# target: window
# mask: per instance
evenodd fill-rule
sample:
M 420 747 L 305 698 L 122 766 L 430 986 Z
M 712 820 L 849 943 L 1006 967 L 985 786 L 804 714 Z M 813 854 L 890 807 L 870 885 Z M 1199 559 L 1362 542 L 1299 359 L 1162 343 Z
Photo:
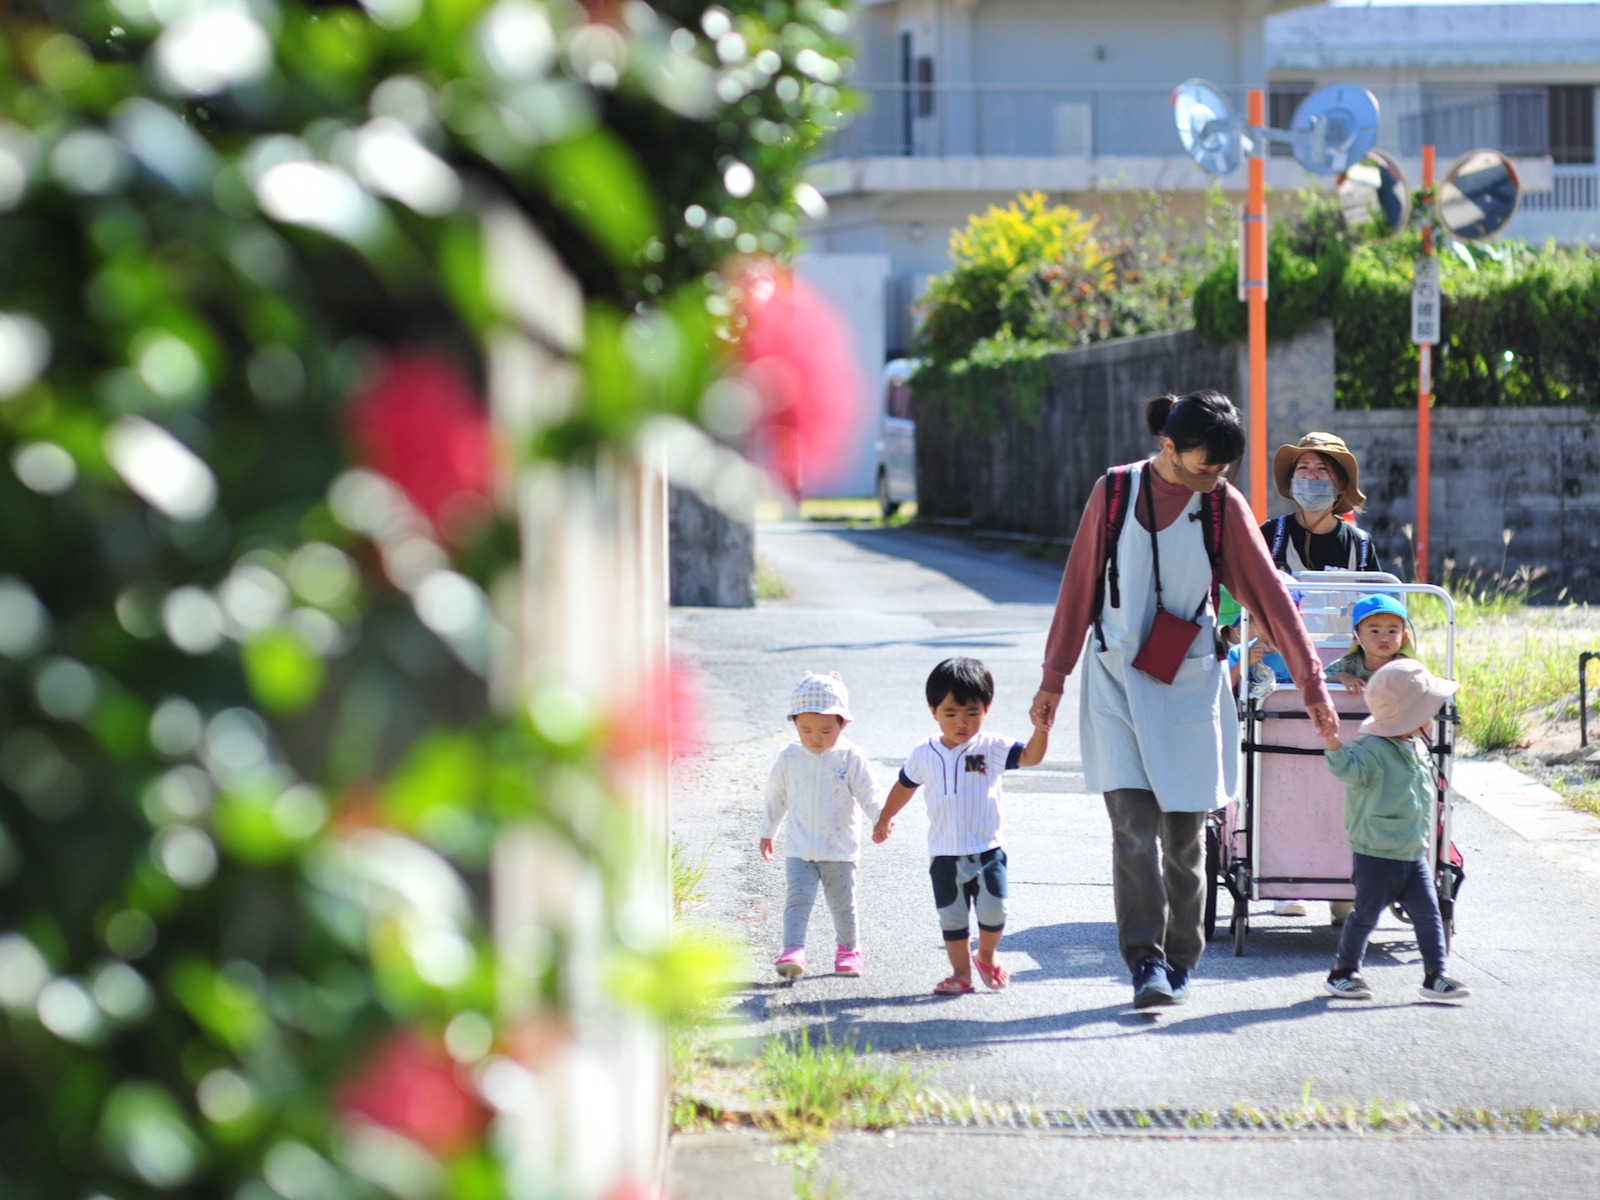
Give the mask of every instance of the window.
M 1559 85 L 1548 87 L 1548 152 L 1556 164 L 1590 164 L 1595 163 L 1594 88 L 1590 85 Z
M 928 117 L 934 114 L 934 63 L 931 57 L 924 56 L 916 58 L 917 113 L 918 117 Z
M 1297 82 L 1277 82 L 1270 85 L 1267 98 L 1267 124 L 1269 128 L 1284 131 L 1289 129 L 1294 113 L 1314 89 L 1312 84 Z M 1274 141 L 1269 143 L 1269 155 L 1275 157 L 1292 157 L 1293 151 L 1289 144 Z

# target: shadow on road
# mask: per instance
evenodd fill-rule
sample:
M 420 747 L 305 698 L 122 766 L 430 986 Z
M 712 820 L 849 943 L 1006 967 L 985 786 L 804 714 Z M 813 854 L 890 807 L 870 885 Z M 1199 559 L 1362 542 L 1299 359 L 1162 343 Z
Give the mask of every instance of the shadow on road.
M 1064 560 L 1031 557 L 1009 543 L 973 539 L 962 533 L 943 533 L 927 529 L 897 528 L 838 528 L 816 526 L 805 528 L 808 533 L 826 533 L 863 552 L 909 562 L 940 573 L 999 605 L 1016 604 L 1054 605 L 1058 593 Z

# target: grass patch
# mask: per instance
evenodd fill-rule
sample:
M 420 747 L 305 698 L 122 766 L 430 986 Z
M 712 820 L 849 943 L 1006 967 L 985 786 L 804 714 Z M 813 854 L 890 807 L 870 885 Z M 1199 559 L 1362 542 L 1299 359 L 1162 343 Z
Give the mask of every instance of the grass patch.
M 801 501 L 798 508 L 780 501 L 768 501 L 757 504 L 755 516 L 758 523 L 794 519 L 853 528 L 872 526 L 902 526 L 914 521 L 917 513 L 916 502 L 903 502 L 893 517 L 884 518 L 875 498 L 844 497 L 840 498 L 808 498 Z
M 870 1048 L 828 1040 L 813 1042 L 809 1031 L 769 1038 L 756 1055 L 738 1060 L 713 1046 L 707 1024 L 695 1021 L 675 1029 L 672 1041 L 674 1092 L 671 1114 L 673 1130 L 688 1131 L 725 1123 L 746 1123 L 796 1145 L 811 1145 L 841 1130 L 881 1130 L 902 1125 L 930 1109 L 948 1107 L 946 1102 L 923 1091 L 923 1077 L 902 1066 L 884 1063 L 870 1057 Z
M 1478 749 L 1488 751 L 1526 744 L 1532 722 L 1542 713 L 1555 719 L 1576 711 L 1576 656 L 1594 642 L 1586 607 L 1570 606 L 1559 609 L 1468 607 L 1457 602 L 1455 677 L 1461 682 L 1457 703 L 1461 718 L 1461 734 Z M 1434 669 L 1442 669 L 1446 658 L 1442 605 L 1430 596 L 1410 597 L 1420 657 Z
M 1576 785 L 1560 779 L 1550 782 L 1549 786 L 1564 798 L 1567 804 L 1576 810 L 1600 817 L 1600 780 L 1591 780 Z
M 839 1129 L 881 1130 L 903 1124 L 912 1117 L 921 1080 L 906 1067 L 882 1065 L 866 1057 L 871 1048 L 832 1042 L 830 1038 L 814 1045 L 807 1029 L 796 1036 L 779 1036 L 768 1042 L 757 1064 L 761 1086 L 772 1098 L 772 1105 L 757 1122 L 790 1141 L 813 1142 Z
M 705 898 L 706 893 L 704 883 L 709 857 L 709 850 L 697 860 L 691 860 L 680 843 L 673 841 L 670 848 L 670 869 L 673 913 L 675 918 L 681 918 L 687 909 Z
M 757 600 L 779 600 L 789 598 L 790 592 L 785 582 L 768 560 L 758 555 L 755 566 L 755 586 Z

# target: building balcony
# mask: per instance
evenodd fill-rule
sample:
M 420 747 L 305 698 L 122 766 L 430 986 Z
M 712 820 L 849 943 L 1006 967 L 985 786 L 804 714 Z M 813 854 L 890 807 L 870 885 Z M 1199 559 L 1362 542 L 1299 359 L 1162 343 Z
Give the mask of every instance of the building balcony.
M 826 143 L 812 176 L 825 193 L 1039 189 L 1061 191 L 1142 188 L 1201 191 L 1215 180 L 1186 156 L 1172 120 L 1171 85 L 1080 87 L 1064 84 L 917 84 L 854 82 L 862 105 Z M 1554 146 L 1542 88 L 1517 86 L 1451 87 L 1420 84 L 1372 90 L 1379 103 L 1379 146 L 1397 157 L 1412 182 L 1419 180 L 1422 145 L 1434 144 L 1441 174 L 1462 152 L 1481 147 L 1502 149 L 1516 162 L 1528 212 L 1600 212 L 1592 145 Z M 1286 145 L 1274 145 L 1267 166 L 1267 185 L 1278 190 L 1331 185 L 1331 177 L 1312 175 L 1297 164 Z M 1284 130 L 1312 85 L 1273 85 L 1269 90 L 1269 125 Z M 1246 111 L 1244 88 L 1220 88 L 1236 114 Z M 1231 191 L 1244 188 L 1244 166 L 1221 180 Z M 1551 156 L 1591 160 L 1555 170 Z

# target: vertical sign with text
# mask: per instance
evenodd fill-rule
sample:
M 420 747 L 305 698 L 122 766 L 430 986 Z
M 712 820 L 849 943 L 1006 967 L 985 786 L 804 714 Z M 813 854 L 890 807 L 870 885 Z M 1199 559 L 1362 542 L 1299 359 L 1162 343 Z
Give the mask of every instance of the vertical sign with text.
M 1411 314 L 1411 340 L 1417 345 L 1437 345 L 1440 340 L 1441 285 L 1439 259 L 1428 255 L 1415 261 Z

